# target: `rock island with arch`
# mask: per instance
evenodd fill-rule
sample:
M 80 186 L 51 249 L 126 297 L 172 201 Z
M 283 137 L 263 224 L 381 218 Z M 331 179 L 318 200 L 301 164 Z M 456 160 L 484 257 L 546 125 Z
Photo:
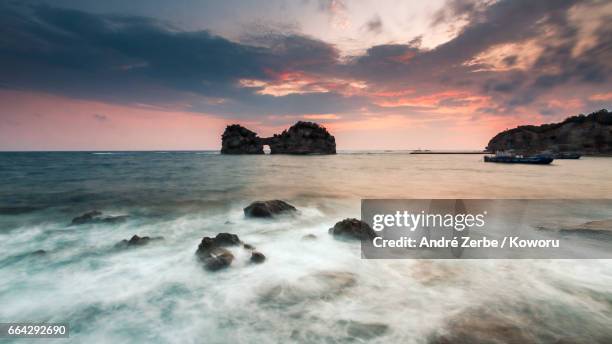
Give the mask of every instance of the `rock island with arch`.
M 227 126 L 222 136 L 222 143 L 221 154 L 264 154 L 264 145 L 270 146 L 270 154 L 294 154 L 298 155 L 315 154 L 336 154 L 336 145 L 334 136 L 329 133 L 323 126 L 313 122 L 309 122 L 299 121 L 288 129 L 279 134 L 275 134 L 271 137 L 261 138 L 254 132 L 240 125 L 236 124 Z

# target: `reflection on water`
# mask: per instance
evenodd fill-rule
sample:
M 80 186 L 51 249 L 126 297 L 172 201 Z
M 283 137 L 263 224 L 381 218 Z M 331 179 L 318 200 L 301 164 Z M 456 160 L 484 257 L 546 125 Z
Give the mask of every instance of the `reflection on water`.
M 341 218 L 359 216 L 360 198 L 604 198 L 612 195 L 612 159 L 594 158 L 555 161 L 551 166 L 484 164 L 480 155 L 412 155 L 394 152 L 347 152 L 333 156 L 222 156 L 212 152 L 126 153 L 104 152 L 108 154 L 76 153 L 0 153 L 0 321 L 28 321 L 71 322 L 71 341 L 76 342 L 251 342 L 436 342 L 466 342 L 495 338 L 513 338 L 517 341 L 607 342 L 612 336 L 612 268 L 607 260 L 449 261 L 407 260 L 360 260 L 360 244 L 330 239 L 326 230 Z M 233 250 L 236 258 L 230 269 L 215 273 L 204 271 L 193 255 L 201 238 L 221 232 L 235 233 L 267 256 L 265 264 L 249 265 L 247 250 Z M 300 216 L 271 220 L 244 220 L 241 209 L 252 200 L 282 198 L 299 208 Z M 67 227 L 72 218 L 94 208 L 110 215 L 131 215 L 126 222 Z M 161 240 L 135 249 L 117 250 L 114 244 L 135 234 L 165 237 Z M 307 234 L 317 235 L 315 240 L 301 240 Z

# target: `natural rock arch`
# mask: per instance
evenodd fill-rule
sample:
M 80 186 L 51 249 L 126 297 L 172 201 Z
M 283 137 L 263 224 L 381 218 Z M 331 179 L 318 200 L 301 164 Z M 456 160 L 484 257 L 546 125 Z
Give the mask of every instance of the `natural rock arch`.
M 263 145 L 269 145 L 271 154 L 336 154 L 336 149 L 335 138 L 323 127 L 316 123 L 300 121 L 281 133 L 267 138 L 261 138 L 254 132 L 237 124 L 227 126 L 222 136 L 222 143 L 221 154 L 264 154 Z

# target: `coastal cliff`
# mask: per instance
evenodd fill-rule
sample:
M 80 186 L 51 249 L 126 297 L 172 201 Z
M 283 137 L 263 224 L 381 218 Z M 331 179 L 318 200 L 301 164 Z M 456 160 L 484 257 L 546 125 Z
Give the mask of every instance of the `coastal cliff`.
M 264 154 L 263 145 L 269 145 L 271 154 L 294 154 L 298 155 L 311 154 L 336 154 L 336 149 L 335 138 L 323 127 L 316 123 L 299 121 L 288 129 L 279 134 L 266 138 L 260 138 L 256 133 L 237 124 L 227 126 L 222 136 L 222 143 L 221 154 Z
M 612 114 L 604 109 L 587 115 L 579 115 L 570 117 L 559 123 L 544 124 L 539 126 L 527 125 L 504 131 L 491 138 L 486 148 L 487 151 L 510 150 L 525 153 L 535 153 L 545 151 L 549 151 L 553 153 L 574 152 L 590 155 L 612 155 Z

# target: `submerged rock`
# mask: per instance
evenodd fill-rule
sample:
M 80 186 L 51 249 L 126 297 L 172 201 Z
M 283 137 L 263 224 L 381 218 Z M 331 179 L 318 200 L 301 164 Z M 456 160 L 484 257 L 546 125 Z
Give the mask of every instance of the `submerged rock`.
M 351 320 L 341 320 L 336 323 L 346 328 L 347 335 L 351 338 L 357 338 L 363 340 L 371 340 L 377 337 L 385 335 L 389 330 L 389 326 L 385 324 L 379 323 L 368 323 Z
M 35 251 L 34 251 L 30 253 L 30 255 L 35 256 L 42 256 L 47 254 L 48 253 L 44 250 L 40 249 Z
M 263 145 L 260 138 L 258 137 L 256 133 L 248 129 L 237 124 L 227 126 L 222 136 L 222 143 L 221 154 L 264 154 Z
M 366 223 L 360 220 L 353 218 L 348 218 L 334 224 L 334 227 L 329 229 L 329 233 L 337 237 L 349 238 L 356 239 L 372 239 L 378 236 L 377 235 L 376 232 Z
M 290 213 L 298 211 L 295 207 L 281 200 L 269 200 L 267 201 L 256 201 L 250 204 L 250 205 L 243 209 L 245 216 L 249 217 L 262 218 L 266 218 L 271 217 L 284 213 Z
M 251 255 L 250 261 L 253 263 L 263 263 L 266 259 L 265 254 L 264 256 L 261 252 L 255 251 L 253 251 Z
M 93 210 L 85 213 L 72 219 L 70 226 L 71 225 L 81 225 L 85 224 L 106 223 L 119 223 L 127 220 L 129 217 L 128 215 L 110 216 L 104 216 L 103 213 L 97 210 Z
M 320 271 L 302 277 L 292 282 L 284 283 L 272 287 L 262 292 L 259 299 L 261 303 L 272 306 L 282 306 L 293 305 L 298 303 L 315 299 L 330 299 L 340 294 L 357 283 L 357 279 L 355 274 L 349 272 L 337 271 Z
M 608 219 L 602 220 L 591 221 L 576 225 L 566 225 L 558 227 L 553 227 L 541 226 L 537 227 L 538 230 L 551 231 L 558 232 L 564 234 L 581 235 L 612 236 L 612 219 Z
M 162 240 L 164 238 L 160 236 L 158 237 L 153 237 L 145 236 L 141 237 L 137 235 L 133 235 L 129 240 L 125 239 L 121 241 L 116 245 L 119 247 L 123 247 L 142 246 L 147 244 L 151 242 L 152 241 Z
M 316 240 L 317 238 L 317 236 L 313 234 L 309 234 L 302 236 L 301 240 L 306 241 Z

